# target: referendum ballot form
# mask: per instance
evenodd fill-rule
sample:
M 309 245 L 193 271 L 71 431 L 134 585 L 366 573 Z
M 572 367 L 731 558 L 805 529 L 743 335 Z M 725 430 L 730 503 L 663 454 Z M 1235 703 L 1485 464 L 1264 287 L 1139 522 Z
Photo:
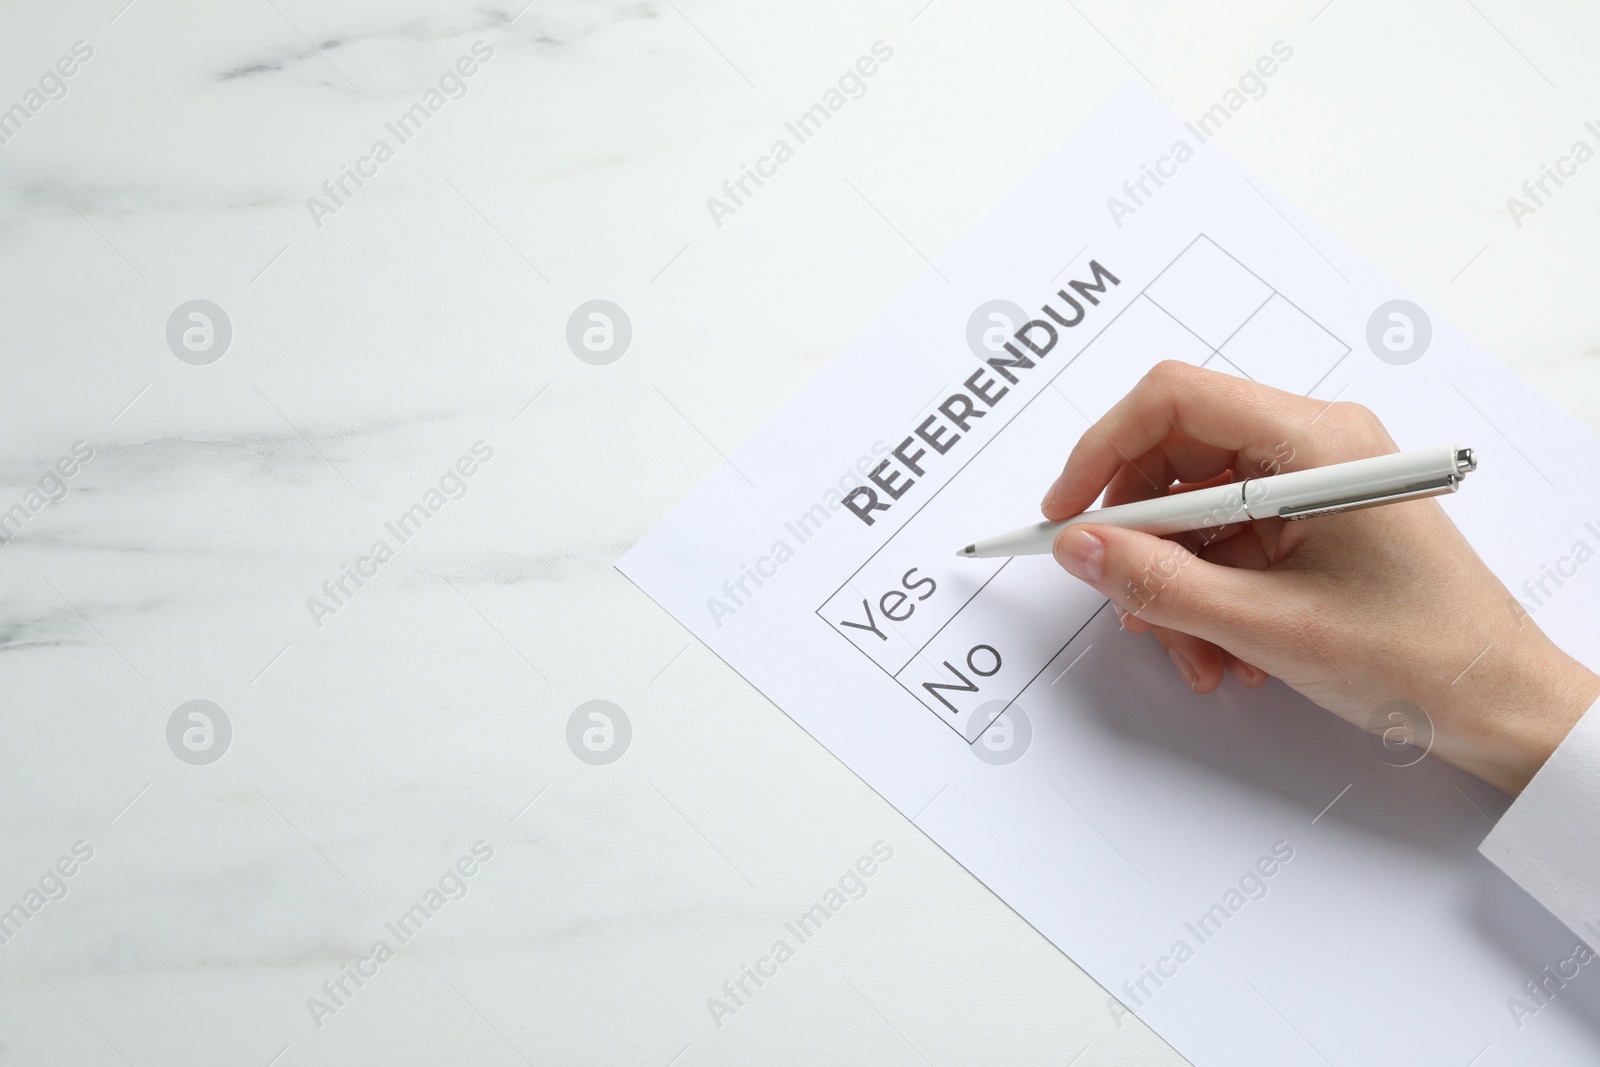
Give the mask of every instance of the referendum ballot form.
M 874 320 L 811 382 L 621 560 L 619 569 L 1108 990 L 1107 1011 L 1137 1015 L 1198 1066 L 1600 1064 L 1600 979 L 1576 962 L 1578 939 L 1476 851 L 1509 798 L 1411 747 L 1355 729 L 1279 684 L 1191 694 L 1152 637 L 1121 631 L 1114 610 L 1046 556 L 974 560 L 953 554 L 975 537 L 1038 520 L 1036 502 L 1086 428 L 1160 359 L 1182 360 L 1320 399 L 1356 401 L 1377 411 L 1402 449 L 1454 442 L 1475 449 L 1480 467 L 1446 510 L 1541 628 L 1591 667 L 1600 667 L 1600 569 L 1575 565 L 1600 551 L 1600 512 L 1589 469 L 1600 448 L 1590 433 L 1142 92 L 1125 89 Z M 1482 651 L 1462 643 L 1462 668 Z

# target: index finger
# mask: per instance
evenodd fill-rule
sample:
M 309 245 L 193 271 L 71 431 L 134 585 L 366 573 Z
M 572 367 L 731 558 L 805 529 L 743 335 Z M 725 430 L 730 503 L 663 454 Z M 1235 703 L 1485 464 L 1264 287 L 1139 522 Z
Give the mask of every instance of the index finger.
M 1164 360 L 1151 369 L 1136 385 L 1081 437 L 1041 506 L 1046 518 L 1059 521 L 1089 509 L 1120 467 L 1149 452 L 1176 430 L 1201 443 L 1234 453 L 1233 469 L 1236 473 L 1270 464 L 1295 430 L 1303 428 L 1326 403 L 1181 362 Z M 1297 457 L 1317 462 L 1309 442 L 1296 443 Z

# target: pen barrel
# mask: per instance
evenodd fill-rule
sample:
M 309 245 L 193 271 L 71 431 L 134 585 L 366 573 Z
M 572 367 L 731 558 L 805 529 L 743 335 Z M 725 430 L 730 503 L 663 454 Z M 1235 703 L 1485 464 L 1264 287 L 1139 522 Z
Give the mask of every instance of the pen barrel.
M 1245 497 L 1246 482 L 1235 483 L 1148 499 L 1085 513 L 1060 523 L 1040 524 L 1058 529 L 1082 523 L 1092 523 L 1129 528 L 1156 535 L 1165 535 L 1221 526 L 1251 520 Z
M 1243 502 L 1251 519 L 1304 517 L 1310 514 L 1329 514 L 1413 496 L 1431 495 L 1456 489 L 1462 472 L 1459 450 L 1453 445 L 1420 449 L 1243 481 Z
M 1156 535 L 1166 535 L 1270 518 L 1305 518 L 1453 491 L 1474 462 L 1470 453 L 1451 444 L 1234 482 L 1224 485 L 1162 496 L 1089 512 L 1058 522 L 1043 522 L 975 543 L 963 554 L 981 558 L 1050 552 L 1055 535 L 1067 526 L 1090 523 L 1134 529 Z

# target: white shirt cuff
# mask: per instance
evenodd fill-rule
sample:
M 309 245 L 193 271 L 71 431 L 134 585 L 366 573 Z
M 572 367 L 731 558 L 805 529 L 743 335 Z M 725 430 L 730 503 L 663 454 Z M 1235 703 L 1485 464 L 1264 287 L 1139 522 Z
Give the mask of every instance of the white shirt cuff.
M 1583 717 L 1479 846 L 1480 851 L 1596 950 L 1600 950 L 1600 705 L 1599 701 Z

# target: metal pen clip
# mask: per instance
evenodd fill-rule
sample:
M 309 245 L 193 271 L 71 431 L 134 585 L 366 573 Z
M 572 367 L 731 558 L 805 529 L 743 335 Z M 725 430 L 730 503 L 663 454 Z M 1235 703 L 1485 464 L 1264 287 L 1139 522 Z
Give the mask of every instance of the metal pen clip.
M 1454 456 L 1454 472 L 1439 478 L 1417 483 L 1396 491 L 1366 495 L 1328 503 L 1279 508 L 1278 516 L 1286 520 L 1295 520 L 1347 512 L 1410 499 L 1418 499 L 1455 492 L 1466 474 L 1476 470 L 1477 461 L 1474 449 L 1458 448 Z
M 1397 491 L 1348 499 L 1332 503 L 1280 508 L 1278 515 L 1286 520 L 1297 520 L 1359 510 L 1393 502 L 1430 497 L 1455 492 L 1460 486 L 1460 476 L 1452 475 L 1433 481 L 1421 483 Z

